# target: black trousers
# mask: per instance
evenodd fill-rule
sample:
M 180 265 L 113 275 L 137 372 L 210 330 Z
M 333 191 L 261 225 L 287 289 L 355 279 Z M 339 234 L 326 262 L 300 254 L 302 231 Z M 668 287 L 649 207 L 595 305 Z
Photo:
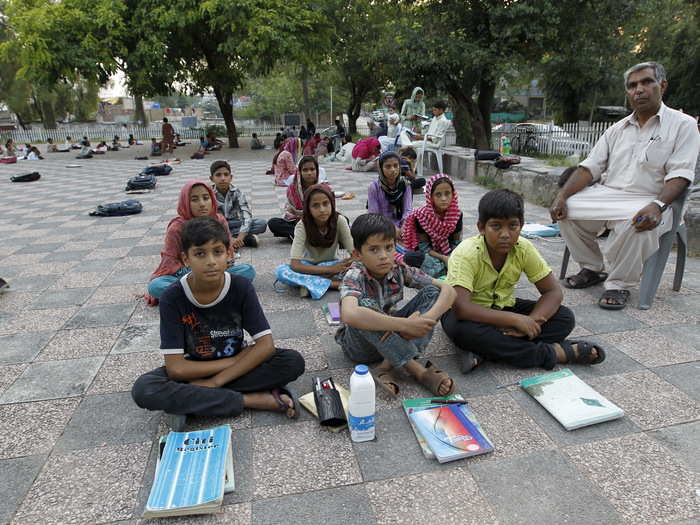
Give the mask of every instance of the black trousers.
M 267 391 L 283 386 L 299 377 L 304 371 L 305 365 L 303 357 L 295 350 L 277 348 L 270 358 L 246 374 L 219 388 L 210 388 L 172 380 L 168 376 L 165 367 L 159 367 L 139 377 L 132 388 L 132 398 L 139 407 L 151 410 L 160 410 L 173 414 L 212 416 L 238 416 L 244 409 L 243 393 Z
M 283 218 L 271 218 L 268 222 L 268 227 L 275 237 L 292 238 L 294 237 L 294 231 L 295 227 L 299 220 L 287 220 Z
M 573 312 L 565 306 L 560 306 L 559 310 L 543 325 L 540 336 L 533 340 L 505 335 L 496 326 L 458 319 L 451 309 L 441 317 L 441 323 L 446 334 L 462 350 L 473 352 L 487 360 L 497 360 L 519 368 L 540 367 L 551 370 L 556 363 L 556 355 L 552 343 L 563 342 L 575 327 L 575 318 Z M 536 303 L 535 301 L 516 298 L 515 306 L 502 309 L 524 315 L 531 313 Z

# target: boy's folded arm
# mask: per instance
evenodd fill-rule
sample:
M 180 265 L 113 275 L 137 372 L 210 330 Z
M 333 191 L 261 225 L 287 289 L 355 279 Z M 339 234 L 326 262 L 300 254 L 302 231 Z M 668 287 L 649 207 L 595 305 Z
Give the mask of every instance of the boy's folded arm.
M 456 298 L 453 307 L 454 315 L 460 320 L 464 320 L 492 325 L 502 327 L 512 327 L 514 323 L 514 316 L 519 315 L 510 312 L 493 309 L 482 306 L 471 301 L 471 291 L 461 286 L 455 286 Z
M 254 344 L 245 348 L 232 358 L 233 361 L 225 368 L 210 379 L 219 387 L 220 387 L 246 374 L 257 367 L 272 356 L 275 350 L 272 335 L 268 334 L 256 339 Z
M 357 296 L 346 296 L 341 301 L 341 322 L 357 329 L 377 331 L 402 331 L 404 328 L 405 318 L 394 317 L 359 305 Z
M 563 293 L 559 284 L 554 277 L 553 273 L 550 272 L 547 276 L 535 283 L 541 295 L 535 306 L 529 316 L 539 323 L 542 323 L 548 320 L 557 312 L 563 301 Z
M 431 284 L 439 288 L 440 289 L 440 293 L 436 301 L 433 305 L 423 316 L 437 321 L 442 315 L 444 313 L 451 308 L 457 297 L 457 293 L 453 287 L 445 281 L 441 280 L 433 279 Z
M 233 364 L 235 358 L 231 357 L 216 360 L 204 361 L 198 361 L 185 359 L 185 353 L 181 354 L 168 354 L 164 356 L 166 371 L 170 379 L 177 381 L 188 381 L 210 377 L 220 372 Z

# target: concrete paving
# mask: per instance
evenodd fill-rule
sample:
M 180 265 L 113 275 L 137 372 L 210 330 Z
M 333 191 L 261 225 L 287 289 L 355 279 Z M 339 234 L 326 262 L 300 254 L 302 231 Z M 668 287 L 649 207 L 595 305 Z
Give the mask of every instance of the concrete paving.
M 171 520 L 175 523 L 295 524 L 302 523 L 518 524 L 523 523 L 697 523 L 700 518 L 700 466 L 697 453 L 700 434 L 700 260 L 689 259 L 682 291 L 671 292 L 671 262 L 651 311 L 636 310 L 636 294 L 624 312 L 605 312 L 595 305 L 601 290 L 566 290 L 565 301 L 577 315 L 576 336 L 593 339 L 606 347 L 608 359 L 598 367 L 570 366 L 575 372 L 625 410 L 625 418 L 568 433 L 519 387 L 496 388 L 543 370 L 520 370 L 488 363 L 467 376 L 459 374 L 456 350 L 438 327 L 426 354 L 452 375 L 497 448 L 493 454 L 442 465 L 423 457 L 398 401 L 378 392 L 377 442 L 352 444 L 347 431 L 335 434 L 322 431 L 309 413 L 292 422 L 278 414 L 245 412 L 239 419 L 189 419 L 189 429 L 225 423 L 232 425 L 237 491 L 226 496 L 221 515 Z M 250 198 L 256 217 L 279 216 L 285 197 L 266 174 L 272 151 L 224 150 L 201 160 L 189 160 L 192 146 L 176 150 L 183 160 L 170 176 L 161 178 L 156 192 L 136 196 L 145 206 L 140 215 L 117 218 L 89 217 L 88 212 L 100 203 L 124 200 L 124 183 L 150 161 L 133 160 L 139 152 L 131 149 L 79 161 L 71 154 L 47 154 L 45 160 L 0 166 L 0 275 L 12 284 L 0 300 L 0 524 L 139 523 L 154 473 L 157 437 L 168 431 L 160 413 L 137 409 L 128 393 L 135 378 L 160 364 L 157 308 L 146 307 L 141 299 L 148 277 L 158 263 L 165 227 L 174 215 L 179 189 L 187 179 L 206 179 L 210 162 L 218 157 L 232 161 L 236 183 Z M 306 357 L 307 371 L 296 383 L 298 390 L 309 391 L 312 376 L 322 373 L 347 386 L 352 366 L 332 339 L 333 330 L 321 317 L 320 302 L 273 290 L 275 266 L 288 260 L 290 244 L 264 233 L 257 249 L 243 249 L 240 262 L 256 266 L 255 287 L 279 345 L 298 349 Z M 375 173 L 352 173 L 335 164 L 325 164 L 333 189 L 357 193 L 357 199 L 338 202 L 338 209 L 353 219 L 364 211 L 367 185 Z M 467 235 L 475 234 L 476 205 L 485 189 L 457 180 Z M 534 241 L 557 274 L 563 248 L 560 242 Z M 10 184 L 9 176 L 36 169 L 43 175 L 38 183 Z M 546 209 L 528 204 L 525 218 L 536 223 L 547 221 Z M 408 381 L 401 390 L 404 397 L 428 396 L 428 392 Z M 537 291 L 524 280 L 516 293 L 532 299 Z M 338 299 L 335 291 L 323 300 Z

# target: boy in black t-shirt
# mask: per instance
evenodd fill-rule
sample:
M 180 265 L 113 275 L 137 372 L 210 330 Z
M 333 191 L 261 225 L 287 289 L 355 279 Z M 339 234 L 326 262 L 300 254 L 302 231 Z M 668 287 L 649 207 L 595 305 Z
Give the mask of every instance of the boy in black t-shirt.
M 172 416 L 170 423 L 173 430 L 181 430 L 188 414 L 206 416 L 238 416 L 245 408 L 276 411 L 295 419 L 300 414 L 296 396 L 286 385 L 304 372 L 304 358 L 294 350 L 275 348 L 269 326 L 250 280 L 226 272 L 230 239 L 222 224 L 210 217 L 199 217 L 186 222 L 182 232 L 182 259 L 192 271 L 166 289 L 160 299 L 161 350 L 166 365 L 141 376 L 132 387 L 132 397 L 138 406 L 152 410 L 162 410 Z M 255 343 L 244 346 L 244 330 L 250 334 Z

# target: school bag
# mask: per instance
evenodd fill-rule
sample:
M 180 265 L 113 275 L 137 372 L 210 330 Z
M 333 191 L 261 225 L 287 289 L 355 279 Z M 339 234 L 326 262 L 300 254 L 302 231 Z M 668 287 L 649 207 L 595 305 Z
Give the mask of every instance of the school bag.
M 501 156 L 499 152 L 494 150 L 476 150 L 474 154 L 477 161 L 482 160 L 486 161 L 497 160 Z
M 3 157 L 5 158 L 0 158 L 0 163 L 7 164 L 13 164 L 17 162 L 17 158 L 15 157 Z
M 141 175 L 168 176 L 173 170 L 172 166 L 167 165 L 156 165 L 152 166 L 148 166 L 142 170 Z
M 151 189 L 155 189 L 157 181 L 154 175 L 150 174 L 141 174 L 131 178 L 127 182 L 125 191 L 129 191 Z
M 495 167 L 499 169 L 509 169 L 512 165 L 519 164 L 521 161 L 519 156 L 513 155 L 501 155 L 494 164 Z
M 11 177 L 11 182 L 30 182 L 34 181 L 39 180 L 41 176 L 39 172 L 33 172 L 15 176 Z
M 141 212 L 143 207 L 139 200 L 125 200 L 125 201 L 103 204 L 98 205 L 96 209 L 88 214 L 91 216 L 103 216 L 107 217 L 114 216 L 122 216 L 126 215 L 137 214 Z

